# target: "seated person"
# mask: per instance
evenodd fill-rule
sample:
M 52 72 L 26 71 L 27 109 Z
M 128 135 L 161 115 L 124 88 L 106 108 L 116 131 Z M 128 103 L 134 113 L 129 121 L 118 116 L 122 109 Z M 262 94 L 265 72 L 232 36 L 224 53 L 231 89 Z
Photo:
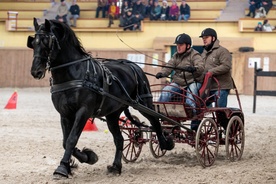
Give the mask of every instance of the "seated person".
M 126 17 L 124 19 L 124 24 L 123 28 L 124 26 L 124 31 L 129 30 L 133 30 L 134 27 L 135 17 L 132 13 L 132 9 L 128 9 Z
M 186 0 L 182 0 L 182 2 L 180 6 L 180 14 L 178 18 L 178 21 L 185 20 L 183 21 L 188 21 L 188 20 L 190 17 L 190 7 L 186 2 Z
M 57 15 L 55 19 L 61 22 L 67 23 L 67 20 L 68 8 L 66 4 L 65 0 L 61 0 L 61 2 L 60 6 L 59 6 L 57 11 Z
M 76 4 L 76 0 L 73 0 L 68 13 L 68 18 L 67 22 L 68 20 L 68 25 L 74 27 L 76 27 L 76 22 L 80 15 L 80 9 L 78 5 Z M 71 24 L 70 19 L 73 19 L 73 24 Z
M 175 0 L 173 0 L 172 3 L 171 8 L 170 6 L 169 16 L 168 20 L 173 20 L 174 21 L 178 20 L 179 8 Z
M 168 2 L 165 0 L 163 0 L 161 10 L 161 15 L 160 20 L 164 20 L 162 21 L 168 20 L 170 7 L 168 6 Z
M 195 101 L 192 94 L 197 95 L 200 88 L 202 84 L 204 76 L 203 72 L 204 70 L 204 65 L 203 60 L 199 52 L 191 48 L 192 42 L 190 36 L 184 33 L 177 36 L 175 40 L 175 44 L 177 45 L 177 51 L 168 62 L 162 69 L 161 72 L 157 73 L 156 76 L 157 79 L 170 75 L 172 71 L 174 71 L 173 80 L 170 85 L 164 87 L 159 98 L 159 102 L 170 102 L 173 94 L 167 91 L 173 91 L 178 93 L 182 93 L 181 87 L 188 91 L 187 95 L 186 102 L 189 105 L 194 109 L 192 113 L 196 113 L 195 110 L 196 105 L 194 101 Z M 188 72 L 176 68 L 183 68 L 187 68 Z
M 99 18 L 99 12 L 102 11 L 102 18 L 106 18 L 105 17 L 106 12 L 107 0 L 98 0 L 98 4 L 96 10 L 96 18 Z
M 159 20 L 161 16 L 161 7 L 158 3 L 158 0 L 155 0 L 154 3 L 154 4 L 151 10 L 150 16 L 150 20 Z
M 110 6 L 109 7 L 108 13 L 109 21 L 108 27 L 111 27 L 111 24 L 114 24 L 113 20 L 117 18 L 118 18 L 119 14 L 119 9 L 116 5 L 114 1 L 112 1 Z
M 245 16 L 248 16 L 254 18 L 255 16 L 256 9 L 259 9 L 261 6 L 261 1 L 263 0 L 249 0 L 249 5 L 250 3 L 249 8 L 249 13 Z
M 136 12 L 134 16 L 135 16 L 134 20 L 133 24 L 134 22 L 133 30 L 141 30 L 141 21 L 145 18 L 143 17 L 142 16 L 139 12 Z
M 262 0 L 262 4 L 261 5 L 264 9 L 266 14 L 266 16 L 271 8 L 272 8 L 273 4 L 272 0 Z
M 275 28 L 275 26 L 270 25 L 270 24 L 266 18 L 263 22 L 263 27 L 262 25 L 263 31 L 268 32 L 272 32 Z
M 257 26 L 255 27 L 254 31 L 263 31 L 263 27 L 261 22 L 258 22 Z

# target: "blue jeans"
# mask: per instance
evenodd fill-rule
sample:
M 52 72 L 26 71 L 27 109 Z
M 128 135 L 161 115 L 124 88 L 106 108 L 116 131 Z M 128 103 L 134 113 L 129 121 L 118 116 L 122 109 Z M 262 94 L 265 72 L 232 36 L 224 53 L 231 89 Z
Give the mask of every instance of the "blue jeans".
M 175 94 L 168 91 L 173 91 L 181 94 L 183 89 L 179 88 L 179 85 L 175 83 L 171 83 L 171 84 L 164 87 L 163 90 L 165 91 L 162 91 L 158 101 L 163 102 L 167 102 L 171 101 L 172 95 Z M 193 107 L 193 110 L 196 106 L 196 105 L 194 101 L 196 99 L 194 99 L 192 94 L 197 95 L 198 95 L 198 92 L 202 84 L 200 83 L 192 82 L 194 83 L 189 84 L 187 88 L 186 89 L 189 93 L 186 94 L 187 98 L 186 99 L 186 103 L 192 107 Z
M 227 105 L 228 96 L 230 91 L 229 89 L 222 89 L 224 90 L 220 90 L 220 96 L 218 100 L 217 99 L 217 103 L 218 107 L 226 107 Z M 218 95 L 218 91 L 210 91 L 210 95 L 216 94 L 217 95 Z
M 183 20 L 187 21 L 190 17 L 190 15 L 188 14 L 183 15 L 185 14 L 181 14 L 180 16 L 179 14 L 178 21 L 179 21 L 183 19 Z

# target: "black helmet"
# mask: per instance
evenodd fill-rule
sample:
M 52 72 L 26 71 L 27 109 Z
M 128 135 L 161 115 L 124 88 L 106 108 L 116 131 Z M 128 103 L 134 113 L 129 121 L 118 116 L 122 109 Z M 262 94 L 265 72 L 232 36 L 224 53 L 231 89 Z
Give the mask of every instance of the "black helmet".
M 215 30 L 211 28 L 207 28 L 202 31 L 200 36 L 199 37 L 207 36 L 211 36 L 215 37 L 216 40 L 217 38 L 217 34 Z
M 177 44 L 182 44 L 186 43 L 187 44 L 192 45 L 191 37 L 188 35 L 184 33 L 180 34 L 176 37 L 176 38 L 174 43 Z

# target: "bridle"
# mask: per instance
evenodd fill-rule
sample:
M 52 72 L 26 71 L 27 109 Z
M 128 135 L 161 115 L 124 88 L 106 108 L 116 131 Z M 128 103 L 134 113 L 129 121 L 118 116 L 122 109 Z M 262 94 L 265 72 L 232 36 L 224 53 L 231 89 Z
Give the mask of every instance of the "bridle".
M 36 52 L 35 52 L 33 57 L 36 58 L 46 59 L 47 60 L 46 65 L 45 71 L 46 70 L 50 71 L 51 69 L 51 61 L 55 59 L 55 57 L 53 57 L 54 48 L 55 44 L 56 43 L 58 50 L 62 50 L 61 49 L 59 42 L 57 38 L 53 32 L 52 30 L 49 32 L 40 29 L 43 27 L 41 25 L 40 27 L 36 33 L 34 38 L 33 36 L 32 39 L 35 39 L 35 44 L 40 45 L 38 44 L 43 44 L 44 46 L 50 50 L 48 54 L 48 56 L 41 56 L 41 54 Z M 50 40 L 48 40 L 48 45 L 45 45 L 40 38 L 42 36 L 40 35 L 43 35 Z

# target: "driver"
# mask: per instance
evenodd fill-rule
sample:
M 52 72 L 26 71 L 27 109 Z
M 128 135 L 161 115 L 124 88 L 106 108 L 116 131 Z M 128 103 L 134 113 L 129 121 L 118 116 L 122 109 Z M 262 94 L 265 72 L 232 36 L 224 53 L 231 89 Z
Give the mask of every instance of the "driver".
M 182 93 L 181 89 L 184 88 L 191 93 L 187 93 L 186 103 L 191 106 L 195 111 L 195 103 L 194 103 L 192 94 L 198 95 L 198 91 L 201 87 L 204 76 L 203 72 L 204 70 L 204 65 L 203 60 L 199 52 L 198 52 L 192 48 L 192 44 L 191 37 L 187 34 L 183 33 L 178 35 L 175 39 L 175 43 L 177 48 L 177 52 L 173 54 L 172 58 L 168 62 L 162 69 L 161 72 L 157 73 L 156 76 L 157 79 L 164 77 L 167 77 L 174 71 L 172 78 L 173 79 L 171 84 L 164 87 L 162 92 L 159 101 L 162 102 L 166 102 L 171 101 L 172 93 L 166 91 L 173 91 L 178 93 Z M 184 68 L 184 67 L 188 69 L 186 71 L 175 69 L 176 68 Z

